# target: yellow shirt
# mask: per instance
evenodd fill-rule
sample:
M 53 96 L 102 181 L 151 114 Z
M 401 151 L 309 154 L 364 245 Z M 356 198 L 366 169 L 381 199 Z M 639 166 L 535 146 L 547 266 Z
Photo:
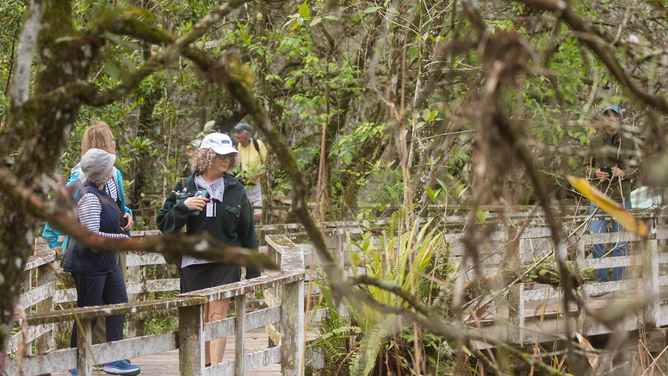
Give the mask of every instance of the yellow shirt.
M 248 172 L 251 175 L 256 175 L 263 169 L 266 158 L 267 151 L 265 145 L 261 140 L 257 140 L 259 148 L 259 154 L 257 150 L 256 151 L 252 138 L 247 147 L 242 146 L 240 142 L 237 147 L 241 157 L 241 165 L 242 171 Z

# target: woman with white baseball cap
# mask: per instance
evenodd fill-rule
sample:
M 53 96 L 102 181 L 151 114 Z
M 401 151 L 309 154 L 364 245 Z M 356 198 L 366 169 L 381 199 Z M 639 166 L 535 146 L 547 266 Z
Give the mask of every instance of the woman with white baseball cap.
M 157 217 L 158 228 L 164 233 L 177 232 L 186 225 L 186 234 L 195 235 L 207 233 L 220 241 L 235 246 L 250 249 L 258 249 L 258 242 L 254 226 L 253 211 L 243 186 L 227 172 L 239 166 L 239 154 L 228 135 L 220 133 L 211 133 L 204 137 L 199 148 L 193 152 L 191 166 L 193 173 L 187 180 L 185 187 L 179 182 L 166 200 Z M 241 270 L 239 266 L 210 261 L 184 255 L 180 263 L 181 279 L 181 289 L 183 293 L 238 282 L 241 278 Z M 219 364 L 222 360 L 226 344 L 226 338 L 220 338 L 206 343 L 205 362 L 207 366 Z M 208 302 L 205 306 L 205 322 L 211 322 L 226 318 L 230 299 Z M 260 276 L 260 270 L 246 269 L 246 280 Z M 189 196 L 184 200 L 177 200 L 176 192 L 184 192 L 184 187 Z

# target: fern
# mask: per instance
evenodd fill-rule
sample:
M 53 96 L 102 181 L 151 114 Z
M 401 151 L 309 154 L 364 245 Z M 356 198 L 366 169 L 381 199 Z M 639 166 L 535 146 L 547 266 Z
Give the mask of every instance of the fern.
M 389 328 L 395 320 L 395 315 L 390 315 L 380 324 L 370 329 L 360 344 L 360 349 L 357 353 L 353 361 L 350 365 L 350 372 L 351 376 L 355 376 L 362 375 L 367 376 L 373 369 L 381 348 L 384 344 L 386 338 L 389 332 Z

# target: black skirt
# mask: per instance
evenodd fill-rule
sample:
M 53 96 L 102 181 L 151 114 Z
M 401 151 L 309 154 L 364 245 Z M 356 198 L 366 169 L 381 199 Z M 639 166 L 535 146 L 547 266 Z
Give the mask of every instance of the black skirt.
M 180 269 L 180 278 L 181 292 L 183 293 L 219 286 L 236 282 L 241 281 L 241 267 L 237 265 L 231 265 L 220 263 L 206 263 L 193 265 Z

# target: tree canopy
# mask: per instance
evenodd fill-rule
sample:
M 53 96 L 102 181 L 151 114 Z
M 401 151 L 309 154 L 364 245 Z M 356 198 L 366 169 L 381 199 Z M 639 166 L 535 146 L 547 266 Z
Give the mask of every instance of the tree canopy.
M 4 251 L 0 266 L 0 349 L 4 349 L 13 321 L 13 312 L 20 288 L 22 269 L 43 220 L 56 221 L 66 232 L 85 236 L 71 219 L 62 179 L 79 160 L 82 131 L 96 120 L 108 123 L 119 138 L 117 166 L 125 174 L 129 206 L 136 211 L 142 228 L 153 228 L 156 211 L 188 165 L 188 152 L 206 122 L 213 120 L 217 131 L 228 132 L 243 119 L 270 148 L 264 179 L 264 223 L 271 223 L 272 195 L 292 197 L 291 220 L 302 222 L 323 263 L 336 300 L 345 295 L 368 301 L 369 297 L 342 280 L 307 203 L 323 204 L 322 220 L 366 220 L 386 217 L 404 208 L 408 223 L 426 213 L 430 204 L 466 206 L 471 219 L 480 218 L 480 205 L 542 205 L 557 249 L 564 245 L 554 204 L 580 198 L 565 179 L 567 174 L 583 176 L 589 138 L 600 128 L 602 108 L 615 104 L 624 110 L 622 132 L 635 140 L 637 158 L 642 161 L 641 184 L 663 189 L 667 184 L 664 115 L 668 114 L 666 91 L 668 2 L 530 0 L 510 1 L 434 0 L 340 1 L 248 1 L 134 0 L 108 1 L 70 0 L 7 0 L 0 5 L 0 109 L 2 120 L 0 131 L 0 245 Z M 439 334 L 449 335 L 449 329 L 429 320 L 435 313 L 415 302 L 410 318 Z M 567 292 L 571 278 L 564 260 L 557 267 Z M 159 251 L 159 241 L 141 246 Z M 374 285 L 372 280 L 355 280 L 360 285 Z M 468 251 L 475 253 L 475 243 L 467 243 Z M 119 244 L 98 243 L 113 249 Z

